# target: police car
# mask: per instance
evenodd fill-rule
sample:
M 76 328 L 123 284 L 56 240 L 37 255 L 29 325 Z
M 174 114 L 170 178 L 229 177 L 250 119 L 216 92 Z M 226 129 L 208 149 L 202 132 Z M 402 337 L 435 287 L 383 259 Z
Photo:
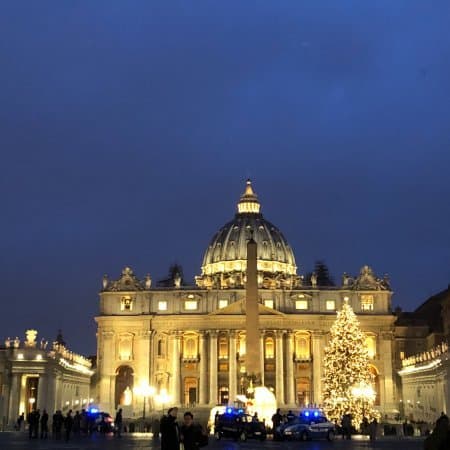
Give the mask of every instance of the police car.
M 264 423 L 257 420 L 250 415 L 245 413 L 243 409 L 227 408 L 225 412 L 217 417 L 214 427 L 214 436 L 219 440 L 224 437 L 230 437 L 236 440 L 246 441 L 249 438 L 258 439 L 262 441 L 268 437 Z
M 300 414 L 292 423 L 286 425 L 279 430 L 279 434 L 281 438 L 291 440 L 301 440 L 303 441 L 315 439 L 325 439 L 332 441 L 336 435 L 335 425 L 326 418 L 321 410 L 303 410 Z

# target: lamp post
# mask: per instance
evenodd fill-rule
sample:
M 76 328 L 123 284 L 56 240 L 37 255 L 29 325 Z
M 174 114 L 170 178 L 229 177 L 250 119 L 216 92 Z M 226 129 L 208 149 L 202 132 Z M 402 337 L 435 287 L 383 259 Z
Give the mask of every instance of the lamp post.
M 354 397 L 360 399 L 362 404 L 362 411 L 363 419 L 365 416 L 365 407 L 367 401 L 374 401 L 376 394 L 374 390 L 370 384 L 364 382 L 360 382 L 359 384 L 352 387 L 351 392 Z
M 162 388 L 159 394 L 155 396 L 156 401 L 161 404 L 162 410 L 163 415 L 164 413 L 164 405 L 168 403 L 170 401 L 171 397 L 167 394 L 167 390 Z
M 147 383 L 142 383 L 134 388 L 133 389 L 134 393 L 138 395 L 143 397 L 143 420 L 145 420 L 146 399 L 153 396 L 155 392 L 155 388 Z

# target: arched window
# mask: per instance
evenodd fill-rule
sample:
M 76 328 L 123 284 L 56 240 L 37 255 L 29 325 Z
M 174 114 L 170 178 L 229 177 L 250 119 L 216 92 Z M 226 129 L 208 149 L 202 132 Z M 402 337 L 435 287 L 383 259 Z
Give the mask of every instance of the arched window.
M 118 359 L 122 361 L 128 361 L 133 359 L 133 335 L 131 334 L 123 334 L 119 336 L 118 349 Z
M 163 338 L 159 338 L 157 342 L 157 356 L 160 357 L 164 357 L 165 355 L 165 341 Z
M 131 404 L 132 400 L 133 384 L 133 369 L 129 366 L 121 366 L 116 370 L 115 387 L 115 405 L 116 409 L 120 404 L 126 406 Z
M 274 341 L 273 337 L 267 337 L 265 340 L 265 346 L 264 344 L 265 352 L 265 358 L 268 359 L 273 359 L 275 355 L 274 345 Z
M 219 359 L 228 359 L 228 342 L 227 337 L 222 335 L 222 336 L 219 337 Z
M 186 359 L 192 359 L 197 357 L 198 355 L 197 342 L 197 336 L 196 336 L 192 334 L 188 334 L 183 337 L 183 357 Z
M 297 334 L 295 337 L 295 355 L 297 360 L 309 360 L 310 358 L 310 340 L 309 335 L 303 334 Z

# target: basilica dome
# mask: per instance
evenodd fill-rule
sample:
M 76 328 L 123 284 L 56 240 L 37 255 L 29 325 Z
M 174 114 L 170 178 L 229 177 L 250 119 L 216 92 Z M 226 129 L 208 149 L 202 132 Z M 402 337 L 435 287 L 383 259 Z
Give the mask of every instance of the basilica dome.
M 251 181 L 247 180 L 245 190 L 240 199 L 237 206 L 237 212 L 233 220 L 225 224 L 213 237 L 204 255 L 202 267 L 202 274 L 196 278 L 197 285 L 204 288 L 214 288 L 218 289 L 244 287 L 246 279 L 245 275 L 247 262 L 247 242 L 251 235 L 257 244 L 258 259 L 257 263 L 259 288 L 291 288 L 297 285 L 299 281 L 296 271 L 295 257 L 291 248 L 280 230 L 264 218 L 260 211 L 260 204 L 257 196 L 252 187 Z

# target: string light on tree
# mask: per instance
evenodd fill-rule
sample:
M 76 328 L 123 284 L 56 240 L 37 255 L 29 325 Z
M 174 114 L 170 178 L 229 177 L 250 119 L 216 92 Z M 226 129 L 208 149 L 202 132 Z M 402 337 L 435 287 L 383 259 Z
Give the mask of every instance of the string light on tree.
M 379 419 L 379 413 L 373 408 L 376 395 L 372 385 L 372 377 L 368 354 L 368 349 L 365 342 L 366 337 L 360 328 L 359 322 L 350 305 L 345 300 L 341 311 L 337 312 L 337 318 L 330 330 L 330 341 L 324 352 L 324 385 L 323 396 L 324 410 L 331 421 L 340 423 L 343 415 L 349 413 L 352 417 L 352 424 L 358 429 L 364 416 L 370 421 L 375 418 Z

